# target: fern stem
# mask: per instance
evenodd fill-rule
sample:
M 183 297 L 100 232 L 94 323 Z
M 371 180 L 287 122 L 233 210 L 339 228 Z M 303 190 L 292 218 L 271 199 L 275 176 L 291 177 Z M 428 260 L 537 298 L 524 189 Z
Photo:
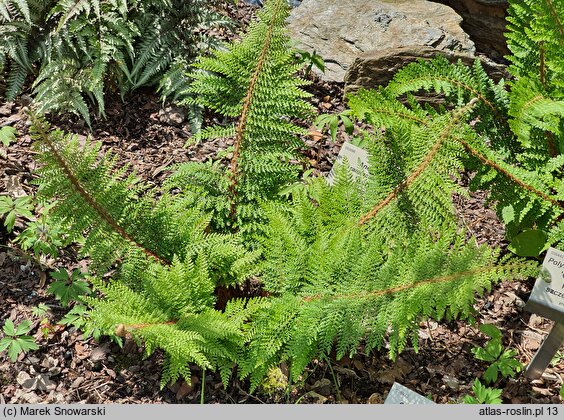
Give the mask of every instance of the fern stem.
M 115 232 L 124 239 L 138 248 L 148 256 L 165 265 L 170 265 L 170 263 L 152 251 L 148 249 L 131 237 L 126 231 L 109 213 L 83 186 L 54 143 L 50 138 L 43 124 L 39 121 L 35 121 L 35 125 L 37 133 L 42 142 L 47 145 L 48 149 L 55 159 L 74 189 L 82 198 L 98 215 Z
M 508 171 L 504 169 L 498 164 L 485 156 L 476 150 L 462 138 L 458 137 L 453 137 L 453 139 L 457 141 L 473 156 L 480 160 L 485 165 L 494 169 L 508 178 L 513 182 L 541 198 L 562 209 L 564 209 L 564 203 L 555 199 L 547 194 L 526 183 L 512 174 Z
M 271 23 L 266 35 L 263 46 L 259 56 L 257 64 L 247 89 L 246 95 L 243 101 L 243 105 L 241 115 L 236 128 L 236 134 L 234 142 L 234 149 L 230 167 L 231 171 L 231 181 L 228 190 L 230 194 L 230 199 L 231 203 L 230 214 L 231 219 L 234 220 L 236 213 L 236 202 L 239 165 L 239 160 L 243 143 L 247 122 L 248 116 L 252 103 L 255 91 L 256 84 L 264 66 L 267 57 L 274 31 L 275 25 Z M 272 16 L 272 23 L 276 20 L 277 15 L 284 8 L 284 2 L 279 1 L 276 9 Z
M 323 298 L 340 299 L 357 299 L 374 298 L 397 293 L 412 289 L 420 286 L 448 282 L 466 277 L 495 272 L 502 269 L 505 272 L 516 270 L 522 270 L 528 268 L 529 262 L 521 262 L 508 265 L 499 266 L 497 265 L 491 265 L 448 275 L 424 279 L 413 283 L 370 292 L 330 295 L 330 296 L 319 294 L 302 297 L 305 302 L 309 302 Z
M 500 116 L 498 109 L 482 94 L 477 90 L 466 84 L 458 80 L 442 76 L 433 76 L 434 79 L 441 80 L 451 83 L 464 89 L 472 93 L 478 99 L 492 109 L 492 110 L 496 116 Z M 427 77 L 423 77 L 419 79 L 427 79 Z M 418 80 L 416 78 L 411 80 Z
M 546 74 L 545 61 L 545 56 L 544 41 L 540 41 L 539 43 L 540 63 L 539 74 L 540 72 L 540 81 L 544 89 L 545 87 L 546 89 L 546 82 L 545 78 Z
M 449 136 L 452 130 L 466 113 L 470 109 L 478 102 L 478 98 L 474 98 L 463 107 L 457 110 L 437 140 L 427 154 L 423 160 L 411 174 L 394 188 L 391 192 L 370 211 L 360 218 L 359 225 L 363 225 L 378 214 L 383 209 L 399 196 L 399 194 L 411 185 L 425 170 L 431 163 L 439 151 L 443 143 Z
M 553 18 L 560 33 L 563 42 L 564 44 L 564 25 L 561 21 L 552 1 L 553 0 L 545 0 L 548 7 Z

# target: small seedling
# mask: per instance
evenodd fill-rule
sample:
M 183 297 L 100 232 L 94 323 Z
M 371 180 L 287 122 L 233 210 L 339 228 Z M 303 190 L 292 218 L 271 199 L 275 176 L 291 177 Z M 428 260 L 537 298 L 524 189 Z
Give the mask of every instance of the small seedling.
M 32 250 L 36 256 L 45 255 L 50 255 L 56 258 L 58 255 L 58 250 L 70 243 L 70 239 L 65 234 L 58 223 L 54 222 L 49 216 L 49 212 L 53 204 L 40 203 L 39 206 L 38 216 L 27 224 L 26 228 L 18 235 L 15 241 L 18 242 L 23 250 Z
M 32 308 L 32 312 L 33 316 L 40 318 L 44 317 L 46 315 L 50 308 L 46 304 L 42 303 L 38 304 L 40 305 L 35 306 Z
M 91 290 L 87 282 L 83 280 L 86 274 L 75 268 L 70 276 L 67 270 L 62 268 L 57 271 L 51 273 L 51 275 L 56 281 L 50 285 L 47 291 L 54 294 L 60 301 L 63 306 L 68 306 L 69 302 L 79 300 L 81 296 L 90 294 Z
M 31 321 L 25 320 L 15 326 L 13 322 L 7 319 L 3 327 L 3 331 L 5 336 L 0 342 L 0 353 L 7 350 L 10 358 L 14 363 L 21 353 L 26 353 L 31 350 L 37 350 L 39 347 L 34 341 L 33 337 L 26 335 L 31 329 Z
M 6 196 L 0 196 L 0 215 L 6 214 L 4 224 L 8 232 L 12 232 L 15 225 L 16 219 L 19 216 L 30 219 L 34 218 L 31 212 L 34 208 L 31 197 L 27 196 L 19 197 L 14 200 L 10 197 Z
M 486 383 L 493 383 L 497 381 L 499 374 L 504 378 L 511 377 L 522 370 L 523 366 L 515 357 L 518 353 L 513 349 L 504 349 L 501 341 L 502 335 L 499 329 L 493 325 L 489 324 L 483 324 L 479 326 L 481 332 L 490 337 L 490 339 L 484 347 L 475 347 L 471 350 L 476 359 L 484 361 L 491 362 L 491 364 L 482 376 Z
M 311 71 L 314 65 L 318 69 L 323 73 L 325 72 L 325 63 L 323 59 L 315 50 L 311 53 L 307 51 L 301 50 L 296 50 L 298 63 L 305 65 L 305 76 L 307 77 Z
M 502 389 L 489 388 L 485 387 L 477 378 L 473 383 L 472 390 L 475 396 L 467 395 L 462 399 L 465 404 L 501 404 L 502 402 L 501 398 Z
M 338 127 L 340 122 L 342 122 L 346 133 L 350 135 L 354 132 L 354 124 L 350 118 L 351 110 L 346 110 L 339 114 L 320 114 L 317 118 L 314 124 L 316 128 L 322 131 L 326 127 L 328 127 L 332 140 L 335 141 Z

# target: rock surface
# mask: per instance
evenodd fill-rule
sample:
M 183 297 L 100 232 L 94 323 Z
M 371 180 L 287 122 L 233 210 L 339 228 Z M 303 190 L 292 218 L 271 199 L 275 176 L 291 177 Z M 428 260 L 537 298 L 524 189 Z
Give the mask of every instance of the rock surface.
M 448 58 L 450 62 L 456 62 L 460 59 L 464 63 L 468 65 L 472 65 L 476 57 L 472 55 L 458 52 L 451 52 L 430 47 L 414 45 L 398 48 L 390 48 L 386 49 L 369 51 L 358 56 L 345 75 L 345 95 L 356 92 L 360 88 L 373 88 L 379 85 L 385 85 L 392 79 L 396 72 L 404 66 L 421 58 L 430 59 L 438 55 L 443 55 Z M 496 81 L 509 76 L 504 67 L 483 56 L 479 57 L 486 72 Z
M 504 35 L 508 4 L 508 0 L 433 0 L 440 3 L 448 5 L 463 17 L 462 27 L 475 43 L 477 51 L 482 52 L 495 59 L 500 59 L 505 55 L 509 54 Z
M 462 19 L 448 6 L 423 0 L 304 0 L 301 5 L 293 10 L 289 20 L 289 31 L 298 48 L 310 51 L 315 50 L 325 60 L 326 70 L 322 77 L 327 80 L 342 82 L 346 72 L 357 56 L 367 51 L 402 47 L 410 45 L 430 46 L 442 50 L 463 52 L 473 54 L 475 50 L 474 44 L 460 26 Z

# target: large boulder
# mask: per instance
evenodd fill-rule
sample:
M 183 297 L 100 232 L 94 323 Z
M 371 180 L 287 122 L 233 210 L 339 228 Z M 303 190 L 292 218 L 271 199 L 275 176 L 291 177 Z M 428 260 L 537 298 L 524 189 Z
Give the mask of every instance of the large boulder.
M 433 0 L 448 5 L 463 17 L 462 27 L 475 43 L 477 51 L 482 52 L 495 59 L 500 60 L 505 55 L 509 54 L 504 34 L 506 26 L 506 19 L 508 4 L 508 0 Z
M 380 85 L 386 85 L 392 78 L 397 71 L 406 65 L 419 59 L 430 59 L 443 54 L 451 63 L 460 60 L 467 65 L 472 65 L 477 57 L 467 53 L 447 51 L 425 46 L 415 45 L 403 47 L 373 50 L 359 55 L 348 70 L 345 77 L 345 96 L 362 88 L 370 89 Z M 496 63 L 484 56 L 479 56 L 482 65 L 490 77 L 496 81 L 509 76 L 504 66 Z
M 423 0 L 305 0 L 293 10 L 289 19 L 289 31 L 298 48 L 309 51 L 315 50 L 325 61 L 326 70 L 322 77 L 327 80 L 343 82 L 346 71 L 352 64 L 357 56 L 368 51 L 417 45 L 433 47 L 439 50 L 455 51 L 473 54 L 475 50 L 474 44 L 460 26 L 462 18 L 449 7 L 441 4 Z

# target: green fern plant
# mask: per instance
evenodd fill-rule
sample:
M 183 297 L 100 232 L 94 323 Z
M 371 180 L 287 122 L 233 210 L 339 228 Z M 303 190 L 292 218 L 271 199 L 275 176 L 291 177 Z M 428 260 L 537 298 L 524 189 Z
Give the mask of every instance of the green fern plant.
M 234 137 L 234 148 L 229 169 L 227 195 L 230 205 L 229 217 L 231 226 L 252 235 L 264 219 L 258 203 L 262 200 L 275 198 L 281 187 L 295 179 L 300 167 L 290 162 L 296 161 L 298 148 L 302 145 L 297 135 L 307 133 L 304 129 L 293 123 L 291 118 L 305 118 L 312 113 L 312 107 L 304 99 L 310 96 L 301 88 L 308 83 L 294 75 L 301 66 L 294 61 L 294 54 L 285 31 L 284 22 L 288 15 L 288 5 L 281 1 L 270 1 L 258 14 L 258 20 L 251 24 L 247 34 L 241 42 L 235 43 L 227 50 L 214 52 L 212 57 L 201 57 L 195 65 L 196 71 L 192 76 L 194 80 L 187 92 L 186 104 L 194 104 L 209 108 L 223 116 L 237 119 L 236 123 L 226 126 L 208 127 L 197 134 L 197 140 L 221 137 Z
M 361 134 L 370 156 L 369 176 L 365 183 L 354 179 L 345 166 L 337 167 L 333 185 L 320 178 L 309 179 L 301 188 L 292 187 L 291 201 L 283 200 L 283 185 L 295 182 L 299 167 L 294 166 L 303 130 L 292 121 L 308 117 L 310 109 L 289 48 L 283 27 L 288 12 L 286 0 L 269 0 L 241 42 L 198 61 L 186 103 L 205 107 L 236 121 L 231 125 L 202 129 L 197 141 L 217 136 L 234 137 L 233 157 L 227 169 L 218 164 L 181 165 L 161 189 L 146 187 L 128 167 L 119 169 L 115 155 L 100 156 L 100 145 L 81 146 L 75 137 L 50 128 L 41 118 L 34 122 L 33 131 L 42 165 L 39 191 L 42 197 L 57 199 L 50 215 L 76 238 L 85 233 L 83 252 L 91 257 L 97 296 L 84 297 L 88 321 L 103 333 L 132 337 L 144 343 L 147 355 L 161 348 L 166 356 L 162 385 L 181 376 L 190 381 L 190 364 L 219 371 L 225 384 L 236 364 L 239 376 L 250 379 L 252 391 L 280 361 L 288 361 L 291 377 L 297 378 L 314 357 L 354 354 L 361 342 L 369 349 L 386 347 L 392 359 L 409 344 L 418 349 L 418 324 L 422 318 L 472 318 L 474 296 L 490 289 L 492 283 L 536 274 L 538 262 L 500 255 L 499 250 L 477 245 L 456 219 L 451 195 L 466 191 L 455 182 L 464 167 L 478 169 L 478 180 L 503 207 L 514 206 L 513 218 L 522 226 L 526 217 L 537 217 L 547 227 L 562 213 L 561 189 L 555 188 L 555 160 L 549 169 L 518 164 L 524 152 L 507 120 L 513 93 L 490 81 L 478 62 L 470 68 L 441 59 L 409 65 L 386 87 L 351 96 L 349 116 L 362 120 L 367 128 Z M 218 289 L 251 280 L 261 281 L 264 296 L 228 300 L 224 308 L 215 308 Z M 422 89 L 438 91 L 445 97 L 443 106 L 433 107 L 417 102 L 412 93 Z M 111 282 L 100 281 L 101 275 L 114 265 L 118 267 Z
M 123 94 L 140 86 L 157 84 L 179 59 L 192 60 L 198 52 L 216 46 L 217 42 L 205 33 L 211 27 L 228 24 L 226 18 L 214 11 L 214 2 L 198 0 L 183 1 L 179 0 L 156 1 L 152 0 L 52 0 L 46 1 L 24 0 L 0 0 L 0 74 L 6 74 L 6 88 L 3 96 L 10 101 L 21 92 L 28 77 L 33 79 L 32 89 L 39 113 L 54 112 L 72 112 L 82 117 L 90 125 L 90 111 L 93 107 L 98 115 L 104 116 L 106 92 L 113 90 Z

